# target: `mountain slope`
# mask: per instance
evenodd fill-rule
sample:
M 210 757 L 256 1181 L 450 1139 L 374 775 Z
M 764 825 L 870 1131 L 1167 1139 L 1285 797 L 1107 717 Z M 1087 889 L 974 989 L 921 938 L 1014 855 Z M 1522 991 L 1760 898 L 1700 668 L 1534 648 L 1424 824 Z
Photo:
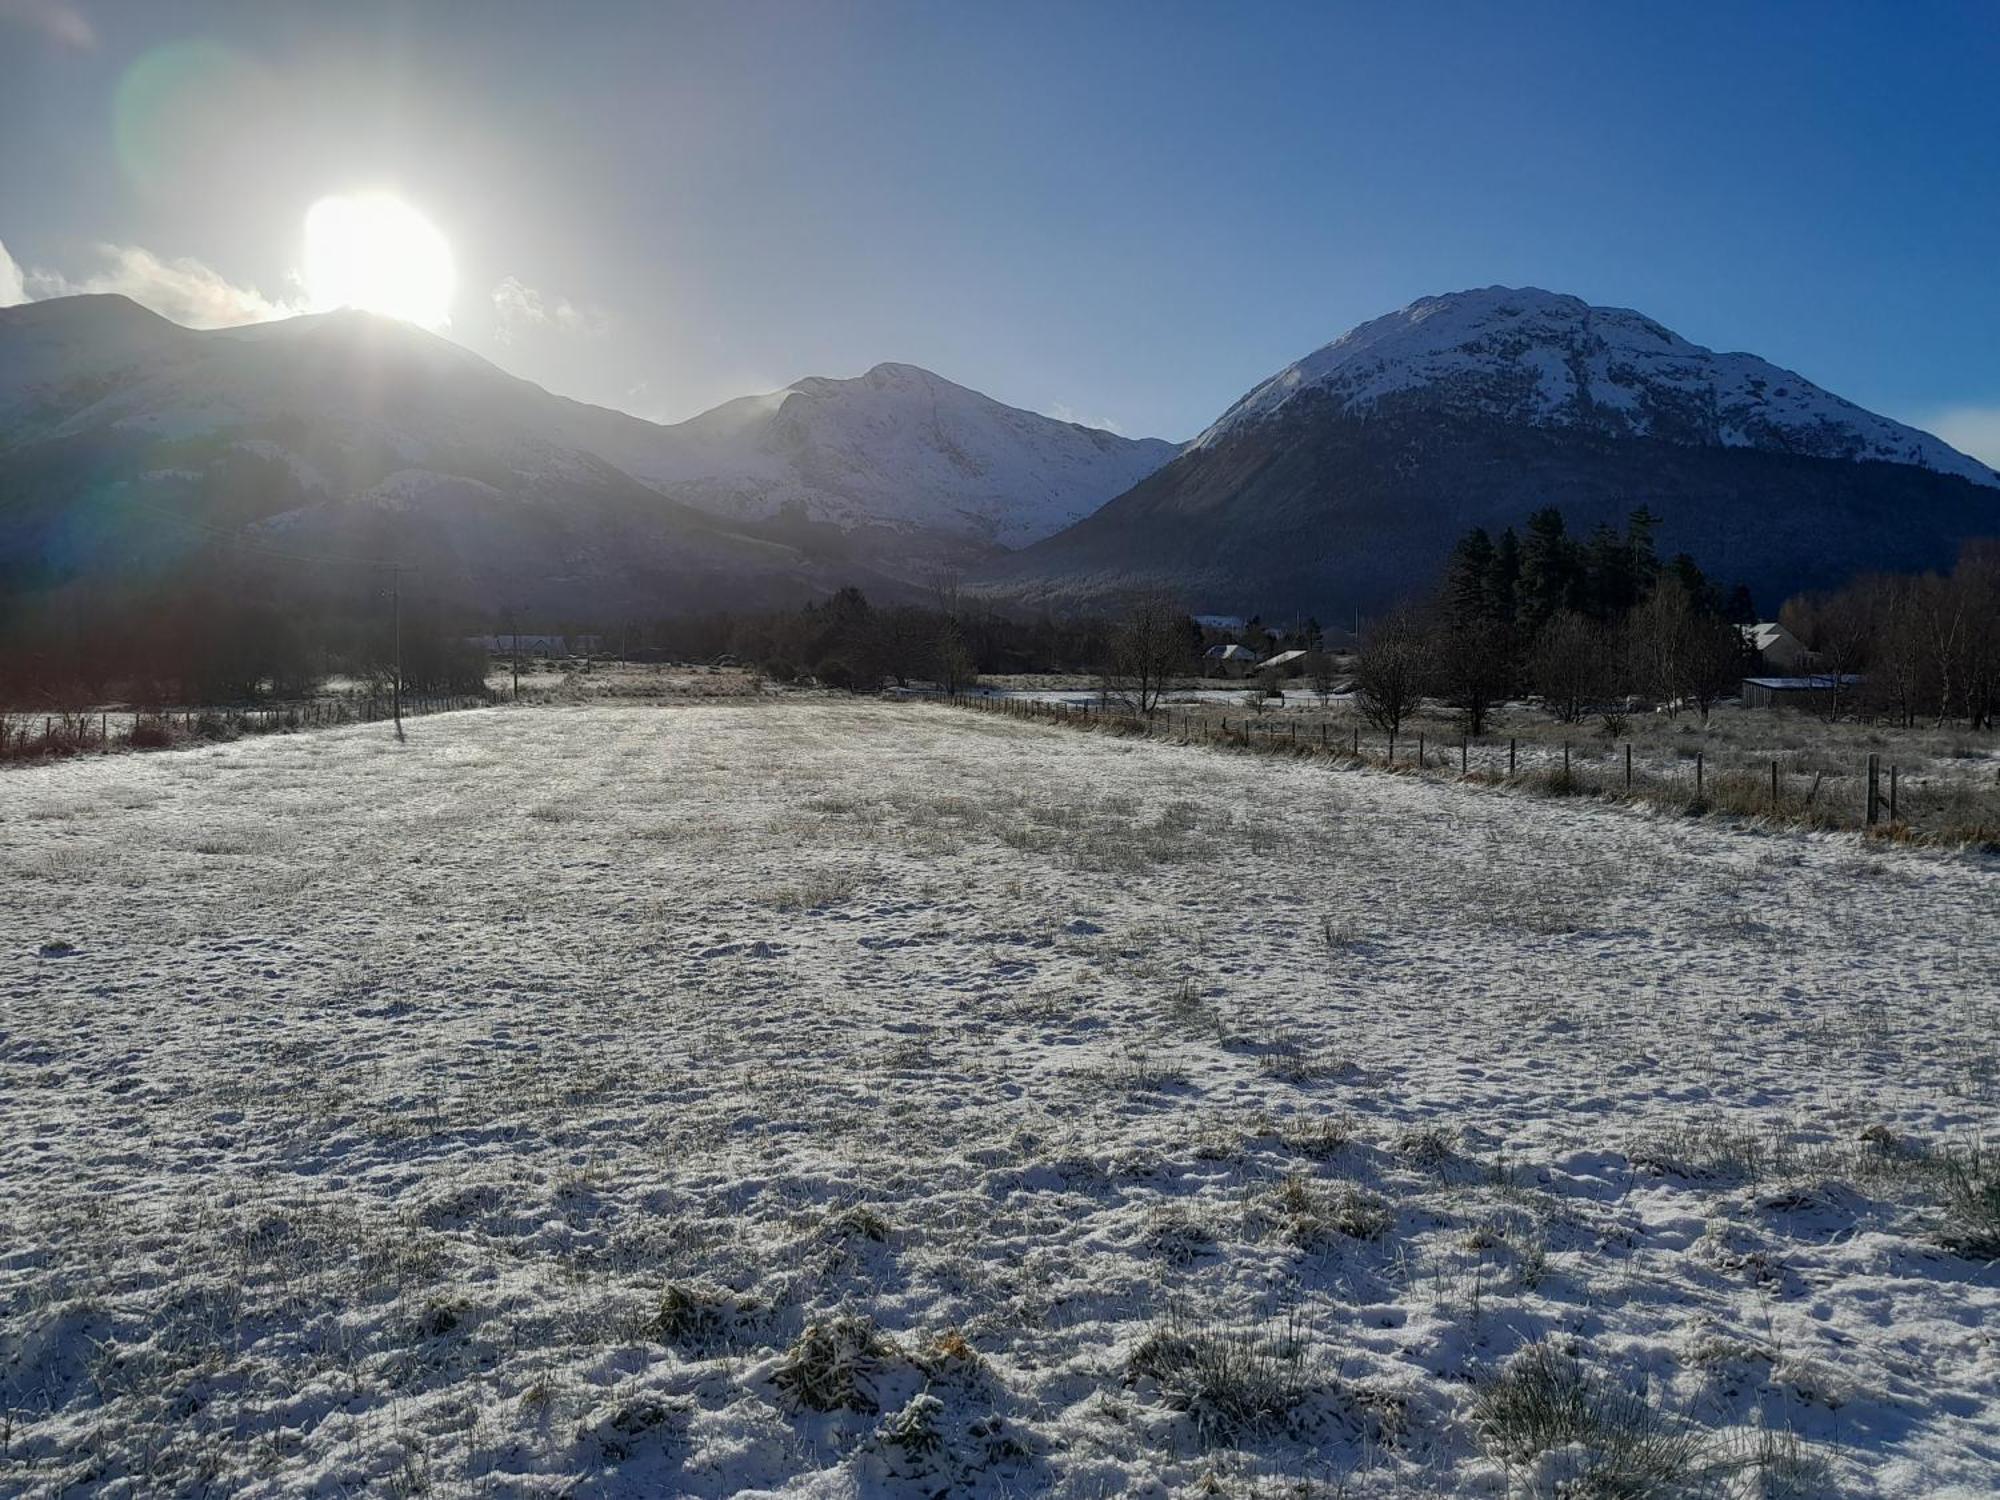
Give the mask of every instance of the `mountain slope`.
M 856 381 L 808 381 L 668 428 L 555 396 L 432 334 L 362 313 L 337 313 L 212 332 L 187 331 L 119 297 L 81 297 L 0 310 L 0 578 L 45 583 L 103 568 L 162 567 L 233 535 L 265 548 L 403 557 L 424 566 L 438 588 L 466 601 L 581 610 L 668 610 L 787 597 L 853 582 L 893 595 L 940 557 L 977 557 L 1001 539 L 1045 535 L 1127 486 L 1173 452 L 1020 412 L 907 366 L 883 366 Z
M 286 559 L 393 557 L 420 570 L 427 594 L 472 603 L 545 609 L 683 607 L 783 596 L 834 585 L 837 577 L 791 547 L 739 533 L 659 493 L 566 438 L 569 405 L 424 331 L 360 313 L 339 313 L 231 330 L 193 333 L 116 298 L 80 298 L 0 310 L 0 550 L 0 576 L 22 587 L 155 572 L 226 554 L 280 574 Z M 301 582 L 320 583 L 344 569 L 293 561 Z
M 1576 527 L 1617 522 L 1642 502 L 1664 518 L 1662 545 L 1691 551 L 1718 577 L 1748 583 L 1765 600 L 1869 568 L 1942 566 L 1963 537 L 2000 531 L 2000 476 L 1933 437 L 1869 413 L 1751 355 L 1710 353 L 1631 311 L 1598 308 L 1544 291 L 1493 288 L 1424 300 L 1363 326 L 1258 385 L 1164 468 L 1077 526 L 990 566 L 978 582 L 993 594 L 1090 605 L 1138 584 L 1164 584 L 1214 608 L 1373 610 L 1428 587 L 1456 536 L 1468 527 L 1516 525 L 1530 508 L 1557 503 Z
M 1190 446 L 1209 447 L 1276 415 L 1299 393 L 1319 393 L 1348 417 L 1392 410 L 1412 398 L 1438 414 L 1580 429 L 1701 446 L 1754 448 L 1811 456 L 1909 464 L 1999 487 L 2000 475 L 1928 434 L 1869 412 L 1751 354 L 1708 351 L 1630 309 L 1592 307 L 1578 298 L 1530 288 L 1492 287 L 1425 299 L 1358 327 L 1262 383 L 1238 401 Z
M 884 363 L 853 379 L 807 378 L 775 393 L 739 398 L 670 428 L 643 445 L 606 437 L 601 448 L 639 478 L 730 520 L 763 521 L 789 514 L 838 527 L 952 535 L 981 544 L 1018 546 L 1051 534 L 1080 519 L 1175 456 L 1177 445 L 1155 439 L 1135 440 L 1013 408 L 915 366 Z

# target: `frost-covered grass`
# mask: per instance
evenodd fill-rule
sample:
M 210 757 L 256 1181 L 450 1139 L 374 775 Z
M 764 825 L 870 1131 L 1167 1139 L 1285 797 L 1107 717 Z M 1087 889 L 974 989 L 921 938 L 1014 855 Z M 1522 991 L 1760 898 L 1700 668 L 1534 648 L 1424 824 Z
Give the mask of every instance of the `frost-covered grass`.
M 1237 756 L 912 705 L 784 702 L 498 709 L 415 721 L 401 746 L 379 725 L 33 768 L 0 783 L 0 1490 L 10 1494 L 667 1493 L 1940 1495 L 1989 1493 L 1999 1441 L 2000 867 L 1833 835 L 1762 832 L 1283 759 Z
M 1530 704 L 1508 704 L 1496 710 L 1481 737 L 1465 742 L 1458 720 L 1443 704 L 1428 702 L 1406 720 L 1393 748 L 1395 767 L 1512 785 L 1529 791 L 1640 801 L 1667 811 L 1716 814 L 1825 829 L 1860 828 L 1865 821 L 1868 760 L 1879 757 L 1882 823 L 1887 825 L 1892 772 L 1896 779 L 1896 834 L 1932 842 L 2000 845 L 2000 735 L 1952 724 L 1905 727 L 1724 703 L 1704 719 L 1695 711 L 1633 713 L 1608 728 L 1599 718 L 1564 725 Z M 1306 684 L 1293 679 L 1283 700 L 1218 690 L 1212 681 L 1191 692 L 1170 694 L 1152 721 L 1155 732 L 1212 743 L 1221 741 L 1283 752 L 1293 748 L 1344 755 L 1357 745 L 1364 761 L 1385 764 L 1392 749 L 1386 734 L 1363 718 L 1352 695 L 1337 695 L 1322 704 Z M 1088 696 L 1048 693 L 1044 699 L 1066 706 L 1075 722 L 1091 722 L 1079 709 L 1103 707 Z

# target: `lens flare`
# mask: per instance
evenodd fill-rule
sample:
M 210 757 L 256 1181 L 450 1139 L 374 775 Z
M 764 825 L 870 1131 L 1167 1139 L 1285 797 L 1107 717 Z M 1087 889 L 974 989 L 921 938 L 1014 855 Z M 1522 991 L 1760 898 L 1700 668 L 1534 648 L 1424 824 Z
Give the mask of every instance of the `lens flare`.
M 146 53 L 124 71 L 112 99 L 112 130 L 119 163 L 131 185 L 152 197 L 170 200 L 211 191 L 231 181 L 260 143 L 251 123 L 266 120 L 280 104 L 274 80 L 262 63 L 217 40 L 198 38 L 167 43 Z

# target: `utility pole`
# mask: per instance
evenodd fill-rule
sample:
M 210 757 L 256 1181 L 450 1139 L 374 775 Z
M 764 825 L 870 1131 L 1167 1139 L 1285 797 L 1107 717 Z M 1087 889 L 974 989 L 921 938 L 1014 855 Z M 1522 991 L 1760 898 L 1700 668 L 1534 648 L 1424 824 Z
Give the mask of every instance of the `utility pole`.
M 514 700 L 518 701 L 520 684 L 520 654 L 518 620 L 518 607 L 509 607 L 508 621 L 512 637 L 512 690 Z
M 402 565 L 391 565 L 394 654 L 392 689 L 392 708 L 396 736 L 400 742 L 404 737 L 400 709 L 401 703 L 402 669 L 400 593 L 400 577 L 403 570 Z

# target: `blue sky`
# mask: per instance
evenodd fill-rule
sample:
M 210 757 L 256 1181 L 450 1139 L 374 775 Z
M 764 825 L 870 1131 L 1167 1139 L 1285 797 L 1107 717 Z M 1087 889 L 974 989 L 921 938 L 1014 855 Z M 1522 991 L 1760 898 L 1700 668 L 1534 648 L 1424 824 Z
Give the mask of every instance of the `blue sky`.
M 1140 434 L 1188 437 L 1254 382 L 1356 323 L 1430 293 L 1498 282 L 1535 284 L 1640 309 L 1700 343 L 1757 351 L 1864 405 L 1928 425 L 2000 462 L 2000 5 L 1625 5 L 747 4 L 285 4 L 0 0 L 0 236 L 24 295 L 119 287 L 184 318 L 262 317 L 299 305 L 300 222 L 316 198 L 365 188 L 395 191 L 439 226 L 458 260 L 449 334 L 508 368 L 565 393 L 665 419 L 809 374 L 852 375 L 883 359 L 915 362 L 1010 402 Z

